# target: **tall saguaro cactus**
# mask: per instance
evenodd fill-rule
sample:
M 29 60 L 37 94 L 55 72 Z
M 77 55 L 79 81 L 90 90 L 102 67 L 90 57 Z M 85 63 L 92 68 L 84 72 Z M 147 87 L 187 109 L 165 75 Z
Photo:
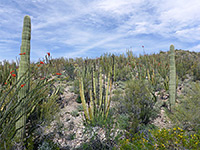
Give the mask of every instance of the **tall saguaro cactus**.
M 20 53 L 21 54 L 19 68 L 18 76 L 18 80 L 22 77 L 21 81 L 18 86 L 24 85 L 19 91 L 18 99 L 20 100 L 22 98 L 28 93 L 30 84 L 30 80 L 27 81 L 29 82 L 24 83 L 25 79 L 29 78 L 30 74 L 30 49 L 31 31 L 31 20 L 29 16 L 25 16 L 24 19 L 23 25 L 22 40 L 21 48 Z M 21 109 L 19 113 L 18 112 L 18 117 L 22 116 L 16 123 L 16 129 L 19 129 L 16 134 L 17 137 L 21 139 L 23 139 L 25 134 L 26 116 L 26 108 L 27 107 L 23 106 L 24 100 L 22 100 L 22 101 L 16 110 L 19 111 L 19 109 Z M 24 76 L 21 75 L 25 74 Z M 29 71 L 27 72 L 25 71 Z M 24 73 L 26 72 L 26 74 Z
M 171 45 L 170 48 L 170 74 L 169 89 L 169 95 L 170 95 L 169 99 L 170 99 L 171 110 L 172 112 L 172 108 L 175 104 L 176 94 L 176 73 L 175 58 L 175 54 L 174 45 Z

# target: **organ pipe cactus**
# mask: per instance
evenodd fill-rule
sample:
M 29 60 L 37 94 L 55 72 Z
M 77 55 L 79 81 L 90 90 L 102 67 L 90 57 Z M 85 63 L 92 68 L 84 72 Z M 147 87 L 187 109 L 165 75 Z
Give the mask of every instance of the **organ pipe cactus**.
M 170 47 L 170 56 L 169 54 L 170 58 L 170 74 L 169 89 L 169 93 L 170 97 L 169 98 L 171 107 L 171 111 L 172 111 L 172 107 L 175 105 L 176 93 L 176 74 L 175 59 L 175 52 L 174 47 L 172 44 Z
M 84 112 L 86 120 L 87 122 L 89 119 L 87 109 L 85 100 L 84 91 L 83 79 L 81 76 L 79 79 L 79 86 L 81 99 Z
M 104 85 L 103 87 L 102 74 L 102 69 L 100 66 L 99 81 L 99 85 L 95 84 L 96 81 L 94 71 L 93 69 L 92 73 L 92 88 L 89 92 L 90 94 L 90 98 L 89 100 L 85 98 L 84 91 L 83 78 L 81 75 L 79 78 L 79 86 L 81 99 L 85 117 L 86 122 L 90 124 L 91 122 L 91 124 L 96 123 L 93 121 L 97 120 L 98 117 L 102 117 L 104 120 L 104 122 L 107 118 L 109 112 L 111 97 L 112 86 L 111 71 L 108 73 L 107 82 L 106 92 L 104 96 L 103 94 L 104 88 L 105 85 L 106 87 L 106 83 L 104 83 Z M 97 86 L 99 86 L 99 93 L 97 96 Z M 88 101 L 88 104 L 86 104 L 86 101 Z M 107 94 L 110 92 L 110 95 Z M 105 82 L 105 78 L 104 81 Z
M 22 77 L 21 82 L 19 82 L 18 86 L 24 85 L 19 91 L 18 95 L 18 99 L 25 97 L 29 90 L 30 82 L 30 80 L 29 80 L 25 83 L 24 84 L 25 79 L 29 78 L 30 74 L 30 49 L 31 31 L 31 20 L 29 16 L 25 16 L 24 19 L 23 25 L 22 40 L 21 48 L 20 53 L 21 54 L 19 68 L 18 76 L 18 80 Z M 17 119 L 19 119 L 16 123 L 16 130 L 18 130 L 16 136 L 20 139 L 22 140 L 23 139 L 25 134 L 26 116 L 26 108 L 24 105 L 23 107 L 25 99 L 24 101 L 23 98 L 16 110 L 17 112 L 20 108 L 21 109 L 20 113 L 18 115 Z M 25 74 L 25 76 L 23 76 L 21 75 Z M 21 117 L 21 118 L 18 117 L 22 116 Z

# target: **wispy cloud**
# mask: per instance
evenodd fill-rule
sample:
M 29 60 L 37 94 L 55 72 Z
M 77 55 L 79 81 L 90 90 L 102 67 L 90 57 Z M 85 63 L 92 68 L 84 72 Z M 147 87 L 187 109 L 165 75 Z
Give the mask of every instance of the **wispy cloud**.
M 145 48 L 148 53 L 159 52 L 159 50 L 168 50 L 170 44 L 174 44 L 177 49 L 187 49 L 199 51 L 200 35 L 200 18 L 199 14 L 200 2 L 199 0 L 141 0 L 82 0 L 75 0 L 36 0 L 14 1 L 8 0 L 0 2 L 0 50 L 1 54 L 0 61 L 3 59 L 12 60 L 14 56 L 18 56 L 20 49 L 22 27 L 23 25 L 23 17 L 28 14 L 31 18 L 32 24 L 31 55 L 32 61 L 36 61 L 44 56 L 47 52 L 51 52 L 54 57 L 86 57 L 96 57 L 106 52 L 122 53 L 131 48 L 137 54 L 143 52 L 141 46 L 145 44 Z M 6 49 L 5 53 L 2 52 Z

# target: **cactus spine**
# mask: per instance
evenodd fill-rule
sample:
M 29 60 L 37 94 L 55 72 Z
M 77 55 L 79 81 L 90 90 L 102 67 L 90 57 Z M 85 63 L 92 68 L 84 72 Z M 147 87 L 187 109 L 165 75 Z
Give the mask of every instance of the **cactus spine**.
M 170 47 L 170 74 L 169 89 L 169 95 L 170 95 L 169 99 L 170 99 L 171 110 L 172 112 L 172 108 L 175 104 L 176 94 L 176 73 L 175 58 L 175 52 L 174 47 L 172 44 Z
M 25 74 L 21 80 L 23 82 L 19 82 L 18 86 L 20 86 L 23 84 L 25 84 L 25 86 L 19 90 L 18 97 L 20 99 L 24 97 L 25 97 L 29 90 L 30 82 L 30 80 L 27 81 L 29 82 L 23 83 L 25 79 L 29 78 L 30 74 L 30 49 L 31 31 L 31 20 L 29 16 L 25 16 L 24 19 L 23 25 L 22 40 L 21 48 L 20 52 L 24 54 L 22 56 L 21 54 L 20 60 L 18 76 L 18 81 L 23 74 Z M 25 134 L 26 116 L 26 108 L 27 107 L 23 106 L 24 100 L 22 100 L 22 101 L 18 107 L 17 110 L 17 112 L 20 108 L 21 110 L 18 117 L 22 117 L 16 122 L 16 129 L 20 129 L 17 132 L 16 136 L 22 140 L 23 139 Z

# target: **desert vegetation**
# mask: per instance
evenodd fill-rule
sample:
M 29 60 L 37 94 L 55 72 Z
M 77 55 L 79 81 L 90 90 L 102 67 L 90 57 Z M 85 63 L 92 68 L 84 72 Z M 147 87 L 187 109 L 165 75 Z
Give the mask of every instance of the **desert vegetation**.
M 135 56 L 132 51 L 128 51 L 124 54 L 117 55 L 111 54 L 103 54 L 97 59 L 85 58 L 68 59 L 64 58 L 53 58 L 50 53 L 44 54 L 45 56 L 35 63 L 30 62 L 31 21 L 29 16 L 25 16 L 22 37 L 21 51 L 19 51 L 20 59 L 15 62 L 10 63 L 7 61 L 0 62 L 0 149 L 8 150 L 13 149 L 43 150 L 66 149 L 88 150 L 115 149 L 127 150 L 138 149 L 198 149 L 200 146 L 200 59 L 200 53 L 176 49 L 171 45 L 168 52 L 161 52 L 157 54 Z M 83 138 L 78 140 L 77 133 L 74 129 L 79 123 L 70 120 L 78 118 L 83 129 Z M 72 99 L 69 98 L 72 92 L 74 96 Z M 69 97 L 65 96 L 67 89 Z M 64 122 L 70 122 L 67 127 Z M 69 107 L 73 100 L 73 107 Z M 61 141 L 64 140 L 65 144 Z

